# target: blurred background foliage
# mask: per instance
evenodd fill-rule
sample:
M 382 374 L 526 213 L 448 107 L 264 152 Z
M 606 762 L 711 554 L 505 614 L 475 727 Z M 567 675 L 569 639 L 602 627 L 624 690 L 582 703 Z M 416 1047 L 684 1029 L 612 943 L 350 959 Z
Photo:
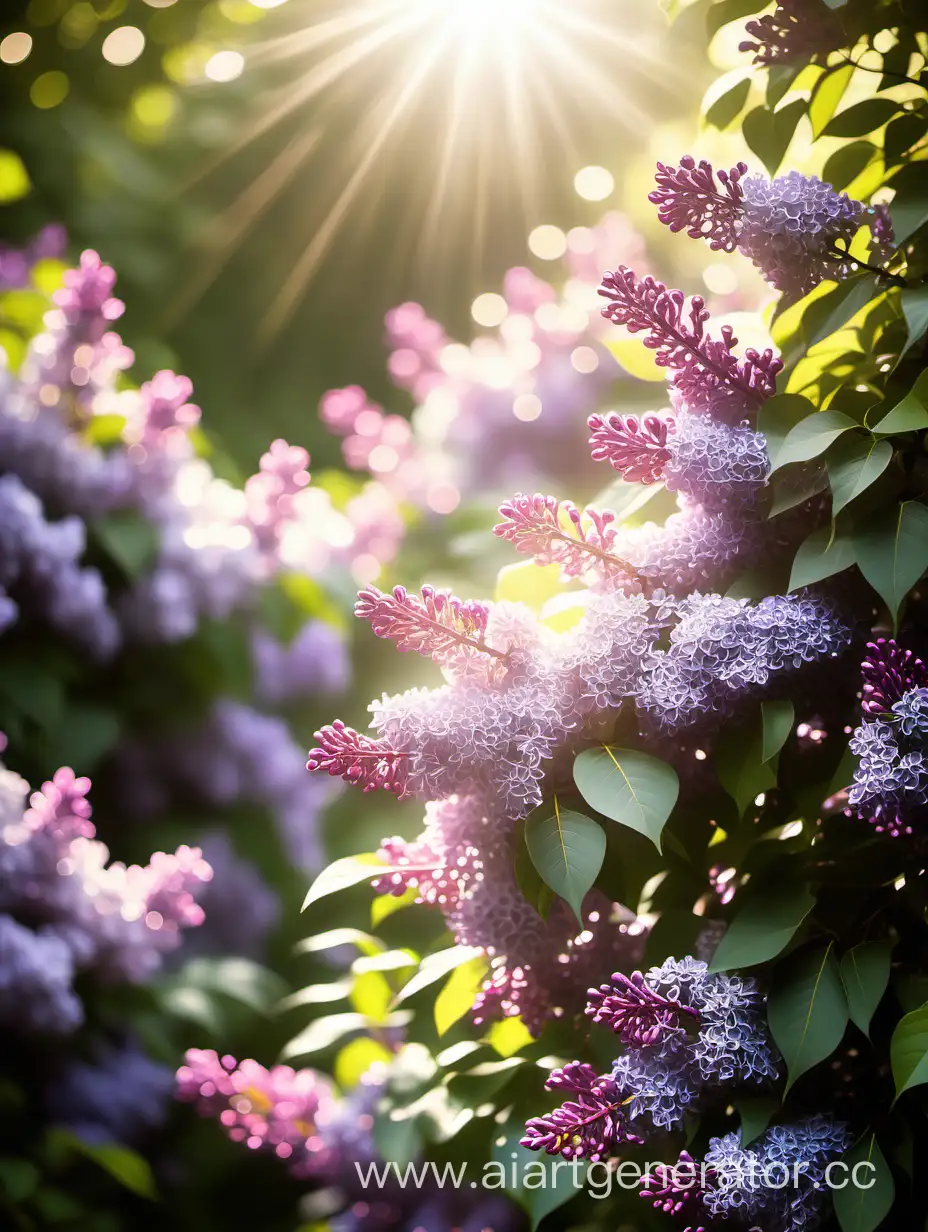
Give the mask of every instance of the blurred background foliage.
M 657 3 L 618 5 L 582 0 L 518 80 L 516 98 L 507 74 L 481 72 L 472 80 L 456 75 L 455 48 L 433 38 L 428 21 L 404 22 L 402 4 L 358 5 L 348 0 L 77 0 L 13 0 L 4 7 L 2 35 L 10 36 L 0 69 L 3 144 L 21 156 L 33 189 L 3 207 L 3 231 L 23 239 L 45 221 L 62 221 L 76 247 L 95 246 L 117 267 L 142 375 L 168 363 L 189 374 L 227 452 L 249 467 L 271 435 L 280 433 L 333 459 L 332 440 L 316 429 L 313 411 L 323 390 L 352 381 L 397 404 L 386 387 L 380 346 L 384 311 L 403 300 L 418 300 L 455 335 L 468 336 L 470 302 L 526 258 L 525 236 L 541 223 L 564 228 L 596 221 L 605 203 L 584 200 L 574 191 L 573 173 L 588 165 L 604 166 L 619 180 L 618 198 L 659 127 L 691 112 L 712 73 L 697 52 L 703 35 L 697 11 L 669 31 Z M 570 56 L 584 58 L 579 75 Z

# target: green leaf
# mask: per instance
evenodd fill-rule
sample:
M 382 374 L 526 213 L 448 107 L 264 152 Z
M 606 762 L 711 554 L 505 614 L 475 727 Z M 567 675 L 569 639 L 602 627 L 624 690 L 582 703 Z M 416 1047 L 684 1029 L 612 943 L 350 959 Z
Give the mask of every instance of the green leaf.
M 752 966 L 772 959 L 786 947 L 815 905 L 815 897 L 805 887 L 779 884 L 765 887 L 764 892 L 756 892 L 736 914 L 722 938 L 710 964 L 710 970 L 714 972 Z
M 343 1091 L 356 1088 L 364 1074 L 374 1065 L 388 1065 L 392 1058 L 392 1052 L 382 1044 L 370 1038 L 362 1037 L 351 1041 L 342 1048 L 337 1055 L 334 1066 L 334 1078 Z
M 873 1133 L 867 1133 L 843 1159 L 850 1173 L 844 1186 L 833 1190 L 834 1210 L 843 1232 L 872 1232 L 879 1227 L 892 1207 L 895 1191 L 892 1174 Z
M 759 5 L 757 0 L 721 0 L 709 8 L 706 18 L 707 31 L 710 39 L 725 25 L 758 11 Z
M 840 969 L 847 996 L 850 1018 L 864 1034 L 868 1034 L 871 1019 L 885 991 L 889 981 L 892 943 L 887 941 L 858 944 L 841 958 Z
M 793 703 L 788 700 L 768 700 L 761 703 L 763 737 L 762 742 L 762 760 L 767 763 L 781 750 L 791 732 L 795 716 Z
M 382 951 L 386 948 L 380 939 L 354 928 L 345 927 L 330 930 L 309 937 L 298 942 L 295 948 L 297 953 L 312 953 L 321 952 L 346 945 L 355 945 L 363 954 L 372 954 Z
M 396 996 L 395 1003 L 399 1004 L 423 989 L 438 981 L 450 972 L 483 953 L 478 948 L 467 946 L 453 946 L 447 949 L 425 956 L 420 963 L 418 971 L 411 977 Z
M 365 1014 L 356 1012 L 331 1015 L 314 1020 L 301 1032 L 286 1044 L 281 1051 L 281 1060 L 286 1061 L 312 1054 L 329 1048 L 347 1035 L 368 1030 L 371 1021 Z M 412 1018 L 410 1011 L 398 1011 L 387 1016 L 377 1024 L 379 1029 L 407 1026 Z
M 860 274 L 845 280 L 813 303 L 817 308 L 815 319 L 818 323 L 812 330 L 807 342 L 810 348 L 830 337 L 849 324 L 858 313 L 870 303 L 877 291 L 875 280 L 871 274 Z
M 775 174 L 786 152 L 798 123 L 806 110 L 806 102 L 802 99 L 796 99 L 778 111 L 772 112 L 762 105 L 748 113 L 742 124 L 743 135 L 750 149 L 761 159 L 771 176 Z
M 776 785 L 776 772 L 762 757 L 762 735 L 760 723 L 755 720 L 747 733 L 735 725 L 730 725 L 724 729 L 717 743 L 715 761 L 719 781 L 724 789 L 735 800 L 740 818 L 757 797 Z
M 570 905 L 582 928 L 582 901 L 598 876 L 606 852 L 606 836 L 601 826 L 585 815 L 569 810 L 561 810 L 554 796 L 554 812 L 550 817 L 531 817 L 525 826 L 525 841 L 533 863 L 544 882 Z
M 928 370 L 922 372 L 909 393 L 886 414 L 872 429 L 875 435 L 883 436 L 922 430 L 928 427 Z
M 872 485 L 886 469 L 892 459 L 893 451 L 888 442 L 863 438 L 856 435 L 841 437 L 829 451 L 826 460 L 828 478 L 832 493 L 832 514 L 835 518 L 842 510 Z
M 484 1186 L 491 1189 L 500 1188 L 528 1213 L 532 1232 L 534 1232 L 545 1217 L 582 1191 L 584 1183 L 582 1175 L 575 1181 L 574 1168 L 556 1168 L 556 1159 L 530 1151 L 519 1143 L 525 1129 L 517 1126 L 506 1128 L 494 1142 L 491 1161 L 483 1167 Z
M 801 1075 L 833 1053 L 842 1040 L 848 1021 L 848 1005 L 833 948 L 831 944 L 787 960 L 778 969 L 767 1001 L 768 1020 L 773 1037 L 786 1063 L 788 1072 L 787 1091 Z
M 434 1009 L 434 1020 L 437 1033 L 441 1037 L 471 1009 L 489 969 L 489 961 L 485 954 L 480 953 L 455 969 L 435 1000 Z
M 904 355 L 922 339 L 928 329 L 928 284 L 903 290 L 900 297 L 903 314 L 908 328 L 908 341 L 902 353 Z
M 837 115 L 828 123 L 823 131 L 823 135 L 831 137 L 849 138 L 872 134 L 890 121 L 900 110 L 900 103 L 887 99 L 872 98 L 853 105 Z
M 839 191 L 844 189 L 879 156 L 875 146 L 865 141 L 857 141 L 839 148 L 827 160 L 823 168 L 821 178 Z
M 25 197 L 31 189 L 31 183 L 23 161 L 17 153 L 8 149 L 0 149 L 0 204 L 9 204 Z
M 585 801 L 599 813 L 644 835 L 660 850 L 662 831 L 676 803 L 679 791 L 679 781 L 674 770 L 662 761 L 636 750 L 605 746 L 585 751 L 575 759 L 573 772 L 576 785 Z
M 854 536 L 857 562 L 865 578 L 887 604 L 894 622 L 906 595 L 928 568 L 928 508 L 916 501 L 906 501 L 881 515 Z
M 115 413 L 107 413 L 92 416 L 85 425 L 82 435 L 84 440 L 89 444 L 104 448 L 121 443 L 123 430 L 127 422 L 125 416 Z
M 515 1055 L 525 1047 L 534 1042 L 534 1038 L 520 1017 L 509 1017 L 495 1023 L 491 1027 L 487 1037 L 490 1046 L 503 1058 L 508 1058 Z
M 772 482 L 772 498 L 768 517 L 772 518 L 803 503 L 827 489 L 828 481 L 825 467 L 820 463 L 811 466 L 802 465 L 779 472 Z
M 735 1101 L 735 1106 L 740 1118 L 740 1139 L 742 1148 L 748 1146 L 764 1132 L 780 1107 L 780 1100 L 772 1096 L 745 1096 Z
M 831 527 L 827 526 L 817 530 L 805 540 L 798 550 L 794 560 L 788 588 L 790 592 L 841 572 L 853 565 L 857 559 L 853 540 L 843 534 L 834 534 Z
M 135 512 L 126 511 L 111 514 L 92 523 L 93 532 L 109 555 L 130 579 L 137 579 L 150 568 L 158 553 L 159 547 L 158 532 L 153 524 Z
M 0 1159 L 0 1184 L 8 1197 L 16 1204 L 21 1204 L 30 1198 L 35 1192 L 41 1179 L 41 1172 L 33 1163 L 24 1159 L 4 1157 Z
M 854 72 L 853 66 L 843 66 L 822 76 L 814 89 L 808 108 L 808 112 L 814 139 L 818 139 L 833 116 L 849 84 Z
M 926 130 L 926 123 L 923 116 L 909 112 L 899 116 L 889 124 L 884 137 L 884 152 L 887 165 L 891 166 L 898 162 L 909 149 L 922 139 Z
M 742 111 L 750 93 L 751 81 L 749 76 L 744 76 L 711 103 L 708 107 L 704 106 L 703 114 L 706 122 L 713 127 L 723 130 L 731 124 Z
M 56 1141 L 71 1148 L 75 1152 L 93 1161 L 128 1190 L 142 1197 L 152 1200 L 158 1200 L 153 1174 L 147 1161 L 136 1152 L 119 1144 L 109 1143 L 95 1145 L 66 1130 L 56 1128 L 52 1133 Z
M 347 857 L 337 860 L 322 871 L 314 881 L 307 894 L 302 907 L 304 911 L 313 903 L 329 895 L 350 887 L 366 880 L 370 881 L 378 876 L 378 871 L 386 867 L 381 859 L 374 853 L 366 853 L 355 856 Z
M 772 472 L 790 463 L 808 461 L 822 454 L 843 433 L 859 427 L 856 421 L 838 411 L 822 411 L 814 413 L 798 423 L 790 430 L 772 462 Z
M 928 1002 L 904 1016 L 898 1024 L 893 1035 L 890 1049 L 892 1070 L 894 1078 L 897 1098 L 911 1088 L 928 1082 Z
M 186 963 L 177 977 L 179 983 L 207 990 L 230 998 L 261 1014 L 268 1014 L 287 991 L 287 984 L 277 973 L 245 957 L 231 956 L 227 957 L 205 957 L 193 959 Z
M 798 394 L 777 394 L 766 401 L 760 409 L 757 422 L 758 430 L 764 435 L 771 463 L 775 462 L 780 449 L 790 432 L 800 423 L 816 413 L 814 405 L 807 398 Z
M 396 895 L 385 893 L 377 895 L 371 905 L 371 927 L 376 929 L 386 919 L 397 912 L 416 903 L 418 896 L 418 891 L 416 887 L 411 886 L 400 895 Z

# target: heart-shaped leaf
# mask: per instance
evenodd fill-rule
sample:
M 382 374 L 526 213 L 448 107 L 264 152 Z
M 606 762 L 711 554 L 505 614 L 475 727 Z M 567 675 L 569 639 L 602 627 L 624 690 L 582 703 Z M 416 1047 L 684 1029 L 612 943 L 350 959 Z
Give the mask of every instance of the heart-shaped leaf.
M 762 760 L 767 763 L 782 749 L 792 729 L 795 715 L 793 703 L 788 700 L 768 700 L 761 703 L 762 721 Z
M 895 1029 L 891 1043 L 891 1062 L 897 1097 L 911 1088 L 928 1082 L 928 1002 L 905 1015 Z
M 843 1232 L 873 1232 L 882 1222 L 892 1207 L 895 1191 L 892 1173 L 874 1135 L 868 1132 L 842 1160 L 848 1169 L 846 1182 L 840 1187 L 835 1187 L 833 1197 L 835 1212 Z
M 337 860 L 323 870 L 317 877 L 310 888 L 303 903 L 302 910 L 306 910 L 311 904 L 322 898 L 367 880 L 372 880 L 386 867 L 383 861 L 374 853 L 365 853 L 360 855 L 348 857 Z
M 789 1089 L 801 1075 L 833 1053 L 843 1038 L 849 1016 L 847 1000 L 833 948 L 830 944 L 792 958 L 781 964 L 768 997 L 768 1020 L 773 1037 L 787 1065 Z
M 928 508 L 917 501 L 906 501 L 878 517 L 854 536 L 856 559 L 863 575 L 888 605 L 894 623 L 906 595 L 928 568 Z
M 859 944 L 846 953 L 841 960 L 840 969 L 847 996 L 850 1019 L 867 1035 L 872 1017 L 885 991 L 889 981 L 892 944 L 887 941 Z
M 820 455 L 842 434 L 859 426 L 856 421 L 838 411 L 824 411 L 815 413 L 797 424 L 789 432 L 772 463 L 772 470 L 777 470 L 790 463 L 807 461 Z
M 662 831 L 676 803 L 679 792 L 679 781 L 674 770 L 663 761 L 636 750 L 603 746 L 580 753 L 574 763 L 574 781 L 584 800 L 599 813 L 646 836 L 660 849 Z
M 809 585 L 843 571 L 856 563 L 856 546 L 850 537 L 835 532 L 828 525 L 815 531 L 800 546 L 794 559 L 788 588 L 790 592 Z
M 928 369 L 921 374 L 908 394 L 887 413 L 873 428 L 874 434 L 878 436 L 897 434 L 912 431 L 921 431 L 928 427 Z
M 890 463 L 893 453 L 892 447 L 888 442 L 869 439 L 854 435 L 843 437 L 836 441 L 826 458 L 828 478 L 832 493 L 832 512 L 834 517 L 876 481 Z
M 582 902 L 601 869 L 606 849 L 606 836 L 601 826 L 591 818 L 570 810 L 561 810 L 555 797 L 553 815 L 529 818 L 525 830 L 526 847 L 539 874 L 547 885 L 570 905 L 582 927 Z
M 777 884 L 767 886 L 746 901 L 730 923 L 717 948 L 710 965 L 710 970 L 714 972 L 755 965 L 772 959 L 785 948 L 815 905 L 815 896 L 804 887 Z

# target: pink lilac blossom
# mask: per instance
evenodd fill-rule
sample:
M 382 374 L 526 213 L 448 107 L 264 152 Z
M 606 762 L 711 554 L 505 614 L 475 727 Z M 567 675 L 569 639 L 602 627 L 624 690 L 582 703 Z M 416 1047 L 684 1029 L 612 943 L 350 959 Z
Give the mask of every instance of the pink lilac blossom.
M 573 503 L 537 493 L 532 496 L 517 493 L 498 510 L 505 520 L 494 527 L 494 534 L 511 543 L 515 550 L 531 555 L 540 565 L 557 564 L 564 579 L 589 576 L 595 583 L 605 589 L 621 588 L 627 593 L 636 589 L 636 576 L 633 568 L 613 552 L 617 536 L 614 514 L 610 510 L 601 511 L 588 507 L 581 511 Z
M 421 598 L 409 594 L 402 586 L 396 586 L 391 594 L 385 594 L 372 585 L 359 592 L 354 615 L 369 623 L 376 636 L 393 641 L 401 652 L 415 651 L 445 665 L 458 665 L 475 653 L 504 658 L 501 652 L 488 646 L 484 639 L 490 607 L 478 601 L 461 601 L 449 591 L 422 586 Z
M 715 190 L 712 165 L 684 156 L 678 169 L 658 163 L 657 188 L 650 198 L 658 207 L 660 220 L 674 230 L 686 229 L 689 236 L 708 239 L 711 249 L 737 250 L 753 261 L 770 285 L 795 299 L 804 296 L 825 279 L 846 279 L 859 265 L 847 252 L 860 225 L 867 221 L 871 226 L 871 254 L 884 262 L 892 255 L 892 226 L 885 206 L 869 207 L 817 178 L 792 171 L 771 180 L 762 174 L 747 175 L 748 167 L 741 163 L 729 173 L 718 172 L 726 193 Z
M 0 769 L 0 912 L 39 928 L 40 938 L 54 938 L 67 952 L 71 971 L 92 971 L 103 979 L 146 980 L 164 958 L 180 944 L 182 930 L 202 924 L 203 912 L 196 898 L 213 874 L 198 849 L 182 846 L 172 855 L 156 851 L 146 867 L 110 862 L 108 849 L 96 839 L 87 798 L 89 780 L 75 777 L 70 768 L 63 768 L 26 803 L 28 784 L 7 769 Z M 44 940 L 35 944 L 52 951 Z M 66 970 L 56 959 L 55 970 Z M 20 935 L 10 928 L 10 938 Z
M 176 1097 L 195 1104 L 200 1115 L 217 1118 L 230 1139 L 245 1145 L 248 1149 L 271 1153 L 286 1162 L 291 1173 L 300 1178 L 329 1177 L 338 1170 L 338 1144 L 326 1139 L 325 1124 L 334 1118 L 337 1108 L 335 1092 L 326 1077 L 312 1070 L 297 1071 L 283 1064 L 268 1069 L 251 1059 L 239 1063 L 231 1056 L 220 1057 L 212 1050 L 190 1049 L 176 1076 Z
M 667 446 L 668 436 L 673 433 L 674 421 L 671 417 L 652 413 L 641 416 L 613 412 L 604 416 L 597 414 L 589 418 L 591 454 L 594 461 L 608 461 L 629 482 L 651 484 L 661 481 L 665 464 L 672 457 Z

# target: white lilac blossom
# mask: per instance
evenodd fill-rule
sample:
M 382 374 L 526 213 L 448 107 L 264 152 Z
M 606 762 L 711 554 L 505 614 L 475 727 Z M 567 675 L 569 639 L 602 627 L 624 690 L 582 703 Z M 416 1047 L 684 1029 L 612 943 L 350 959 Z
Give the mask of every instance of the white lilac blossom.
M 668 959 L 660 966 L 632 976 L 614 975 L 612 982 L 590 990 L 587 1013 L 595 1022 L 611 1027 L 626 1046 L 608 1075 L 598 1077 L 590 1066 L 576 1062 L 552 1073 L 547 1089 L 576 1092 L 581 1096 L 551 1113 L 528 1121 L 522 1144 L 570 1158 L 577 1154 L 595 1161 L 615 1152 L 624 1142 L 643 1142 L 642 1133 L 682 1128 L 685 1113 L 740 1087 L 761 1085 L 776 1077 L 778 1057 L 767 1032 L 763 998 L 752 979 L 709 973 L 705 963 L 690 958 Z
M 875 259 L 885 262 L 892 253 L 892 227 L 884 206 L 868 207 L 813 176 L 806 176 L 795 170 L 771 180 L 761 174 L 747 175 L 748 167 L 742 162 L 728 172 L 715 172 L 710 164 L 685 155 L 678 168 L 658 163 L 657 188 L 649 197 L 658 207 L 659 219 L 675 231 L 684 230 L 693 238 L 705 238 L 714 250 L 739 251 L 753 261 L 770 285 L 794 298 L 804 296 L 824 279 L 842 280 L 862 264 L 847 254 L 858 228 L 866 221 L 871 229 L 871 251 Z

